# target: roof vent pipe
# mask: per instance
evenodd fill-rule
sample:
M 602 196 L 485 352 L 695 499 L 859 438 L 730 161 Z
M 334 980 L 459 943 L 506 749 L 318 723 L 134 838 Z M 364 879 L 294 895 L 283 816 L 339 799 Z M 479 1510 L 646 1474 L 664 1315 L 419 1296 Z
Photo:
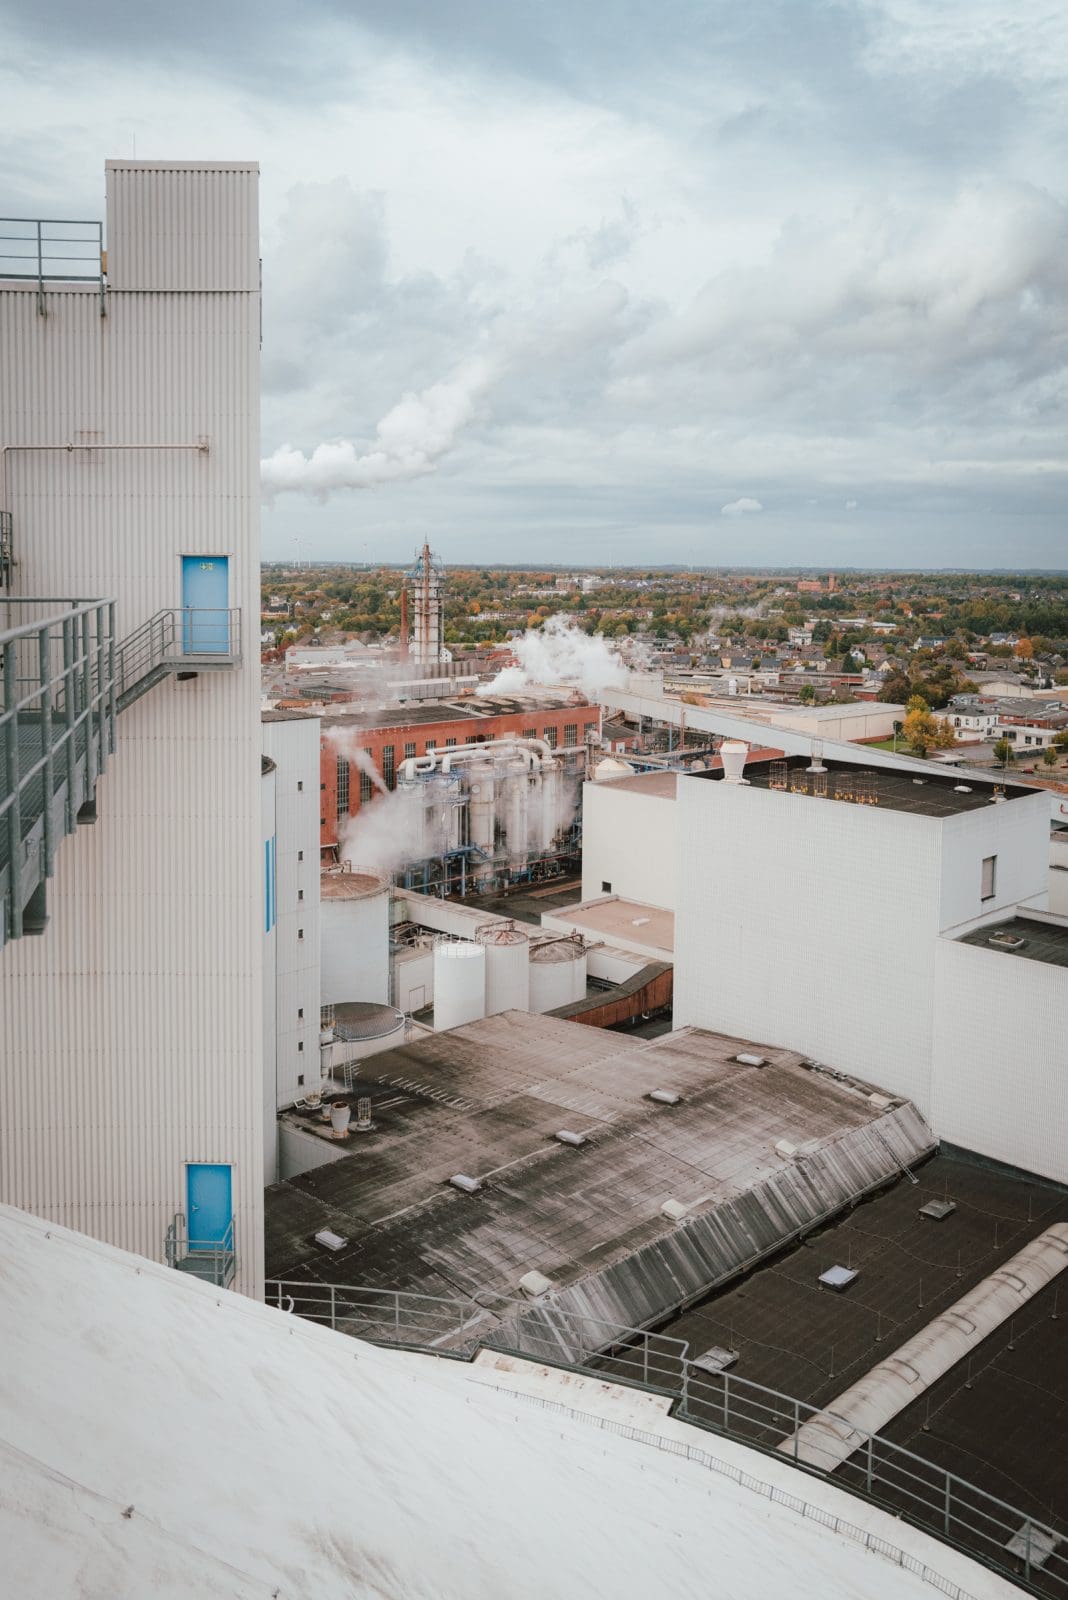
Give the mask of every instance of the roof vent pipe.
M 724 782 L 736 785 L 747 783 L 742 776 L 748 753 L 748 747 L 744 742 L 736 740 L 725 740 L 721 745 L 719 750 L 724 772 Z

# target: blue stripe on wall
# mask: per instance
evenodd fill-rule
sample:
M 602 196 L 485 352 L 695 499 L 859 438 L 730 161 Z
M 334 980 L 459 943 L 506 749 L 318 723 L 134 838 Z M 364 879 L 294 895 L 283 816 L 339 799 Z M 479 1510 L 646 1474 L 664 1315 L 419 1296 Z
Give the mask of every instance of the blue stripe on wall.
M 273 837 L 265 842 L 265 932 L 269 933 L 275 925 L 277 912 L 276 895 L 276 839 Z

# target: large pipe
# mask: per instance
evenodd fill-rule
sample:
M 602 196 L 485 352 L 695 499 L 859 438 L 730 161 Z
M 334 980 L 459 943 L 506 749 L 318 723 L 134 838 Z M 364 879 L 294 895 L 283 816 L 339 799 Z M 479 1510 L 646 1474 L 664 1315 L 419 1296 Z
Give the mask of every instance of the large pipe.
M 551 748 L 546 741 L 539 739 L 526 739 L 514 736 L 459 746 L 454 748 L 428 751 L 424 756 L 408 758 L 401 763 L 398 776 L 410 779 L 421 773 L 434 772 L 440 760 L 442 773 L 449 773 L 454 760 L 480 754 L 491 750 L 505 748 L 512 750 L 517 754 L 529 757 L 529 766 L 533 771 L 533 755 L 540 752 L 543 765 L 554 765 L 555 759 Z

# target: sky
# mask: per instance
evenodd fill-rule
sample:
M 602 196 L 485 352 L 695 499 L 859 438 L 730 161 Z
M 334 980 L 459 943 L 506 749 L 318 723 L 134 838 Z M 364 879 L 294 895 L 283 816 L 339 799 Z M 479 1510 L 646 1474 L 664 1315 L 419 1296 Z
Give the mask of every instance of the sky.
M 1068 344 L 1068 10 L 1044 0 L 439 0 L 171 3 L 0 3 L 0 85 L 6 116 L 0 151 L 0 213 L 101 218 L 106 157 L 259 160 L 265 293 L 262 434 L 265 559 L 406 560 L 426 538 L 447 563 L 1068 567 L 1066 415 Z

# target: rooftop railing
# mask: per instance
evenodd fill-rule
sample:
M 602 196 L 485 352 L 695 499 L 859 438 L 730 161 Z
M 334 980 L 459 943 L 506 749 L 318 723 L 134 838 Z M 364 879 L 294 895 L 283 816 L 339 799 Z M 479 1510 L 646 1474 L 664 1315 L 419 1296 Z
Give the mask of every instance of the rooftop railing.
M 217 1238 L 201 1238 L 189 1233 L 185 1213 L 177 1212 L 168 1227 L 165 1242 L 165 1259 L 168 1266 L 221 1288 L 227 1288 L 233 1279 L 236 1269 L 236 1255 L 234 1237 L 234 1223 L 230 1221 L 222 1236 Z
M 1068 1529 L 1010 1505 L 946 1469 L 878 1434 L 865 1434 L 850 1424 L 858 1446 L 847 1460 L 827 1471 L 802 1459 L 796 1436 L 804 1423 L 815 1418 L 836 1420 L 833 1413 L 726 1371 L 709 1371 L 691 1359 L 687 1342 L 580 1316 L 547 1302 L 493 1300 L 492 1310 L 472 1299 L 438 1297 L 372 1288 L 274 1280 L 267 1284 L 266 1301 L 280 1309 L 370 1342 L 468 1360 L 480 1349 L 495 1350 L 674 1397 L 673 1415 L 695 1426 L 731 1438 L 881 1506 L 920 1529 L 961 1550 L 1035 1595 L 1068 1598 Z
M 37 307 L 39 314 L 46 315 L 44 296 L 46 282 L 78 282 L 98 285 L 101 316 L 106 312 L 103 225 L 98 221 L 56 219 L 0 218 L 0 278 L 34 282 L 37 286 Z

